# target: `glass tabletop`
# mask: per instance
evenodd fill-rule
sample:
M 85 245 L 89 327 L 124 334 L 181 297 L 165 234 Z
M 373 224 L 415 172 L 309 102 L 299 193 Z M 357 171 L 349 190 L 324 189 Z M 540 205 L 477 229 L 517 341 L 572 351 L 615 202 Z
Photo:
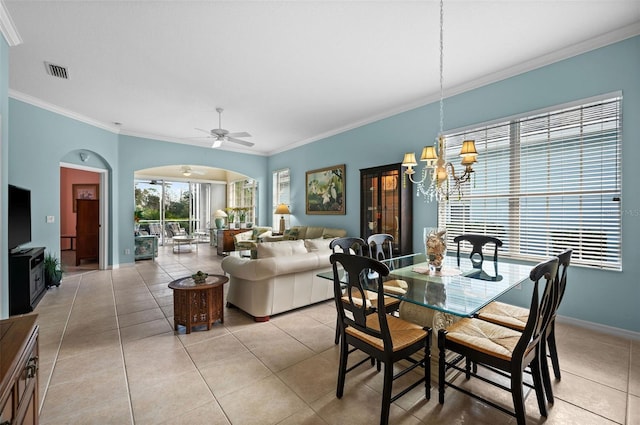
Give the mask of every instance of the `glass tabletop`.
M 402 300 L 458 316 L 470 316 L 490 302 L 528 279 L 531 266 L 500 261 L 496 262 L 489 261 L 475 267 L 467 257 L 463 255 L 459 265 L 456 256 L 447 256 L 441 272 L 430 272 L 425 254 L 419 253 L 381 261 L 389 266 L 391 272 L 383 281 L 400 280 L 407 282 L 389 286 L 385 285 L 387 294 Z M 375 279 L 365 279 L 365 284 L 370 290 L 375 290 Z M 333 280 L 333 272 L 323 272 L 317 276 Z

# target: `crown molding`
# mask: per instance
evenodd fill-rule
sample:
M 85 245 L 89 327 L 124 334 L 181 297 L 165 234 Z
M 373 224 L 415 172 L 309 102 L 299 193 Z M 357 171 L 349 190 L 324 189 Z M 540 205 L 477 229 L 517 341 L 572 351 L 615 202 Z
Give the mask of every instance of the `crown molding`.
M 19 34 L 15 25 L 4 3 L 4 1 L 0 0 L 0 31 L 4 37 L 10 47 L 13 47 L 22 44 L 23 40 Z
M 97 127 L 116 134 L 120 132 L 118 127 L 114 125 L 109 125 L 104 123 L 53 104 L 44 101 L 38 98 L 10 89 L 9 90 L 9 97 L 55 113 L 95 127 Z
M 451 97 L 469 91 L 494 83 L 588 52 L 635 36 L 640 35 L 640 21 L 607 33 L 575 44 L 556 51 L 490 74 L 456 86 L 445 88 L 443 94 L 445 98 Z M 269 154 L 277 154 L 357 128 L 411 110 L 430 104 L 439 100 L 439 95 L 430 95 L 419 101 L 407 104 L 366 119 L 291 144 L 270 152 Z
M 571 58 L 624 40 L 635 36 L 640 35 L 640 21 L 601 35 L 587 40 L 582 41 L 558 50 L 521 63 L 509 68 L 504 69 L 454 87 L 445 90 L 445 97 L 449 97 L 503 80 Z

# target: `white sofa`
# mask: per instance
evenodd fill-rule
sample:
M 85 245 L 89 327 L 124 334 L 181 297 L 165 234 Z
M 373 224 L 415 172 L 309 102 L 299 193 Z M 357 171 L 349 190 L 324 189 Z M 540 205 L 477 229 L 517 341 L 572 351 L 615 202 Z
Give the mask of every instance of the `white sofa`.
M 257 258 L 253 259 L 234 256 L 225 257 L 222 261 L 221 266 L 225 273 L 229 274 L 230 278 L 227 300 L 228 305 L 237 307 L 254 317 L 256 321 L 268 321 L 270 316 L 330 299 L 333 297 L 333 284 L 331 280 L 318 277 L 317 273 L 331 271 L 329 258 L 332 252 L 328 245 L 333 238 L 316 238 L 318 239 L 294 240 L 258 243 L 256 248 Z

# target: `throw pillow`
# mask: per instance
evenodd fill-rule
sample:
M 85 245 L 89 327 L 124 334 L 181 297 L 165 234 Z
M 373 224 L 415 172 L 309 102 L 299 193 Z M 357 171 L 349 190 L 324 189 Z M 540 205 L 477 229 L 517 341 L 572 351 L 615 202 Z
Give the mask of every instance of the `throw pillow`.
M 287 240 L 297 240 L 299 236 L 299 229 L 295 228 L 293 228 L 285 231 L 285 234 L 284 239 Z
M 330 240 L 322 238 L 317 238 L 313 239 L 304 239 L 305 245 L 309 251 L 323 251 L 330 250 L 329 243 L 330 245 Z

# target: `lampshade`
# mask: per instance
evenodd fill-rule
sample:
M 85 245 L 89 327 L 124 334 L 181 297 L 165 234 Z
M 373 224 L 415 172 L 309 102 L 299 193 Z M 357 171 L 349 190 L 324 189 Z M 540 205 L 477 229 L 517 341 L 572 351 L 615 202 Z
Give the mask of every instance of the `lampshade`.
M 435 148 L 434 146 L 425 146 L 422 151 L 421 157 L 420 160 L 423 161 L 431 161 L 436 160 L 438 159 Z
M 415 158 L 415 154 L 412 152 L 408 153 L 405 153 L 404 158 L 402 162 L 402 166 L 407 167 L 413 167 L 417 165 L 416 159 Z
M 216 210 L 214 214 L 214 218 L 226 218 L 227 216 L 227 215 L 223 210 L 219 209 L 220 210 Z
M 289 207 L 285 204 L 280 204 L 276 207 L 275 214 L 290 214 L 290 212 Z
M 460 156 L 466 157 L 467 156 L 472 156 L 474 157 L 478 155 L 475 145 L 475 141 L 473 140 L 465 140 L 462 145 L 460 153 Z

